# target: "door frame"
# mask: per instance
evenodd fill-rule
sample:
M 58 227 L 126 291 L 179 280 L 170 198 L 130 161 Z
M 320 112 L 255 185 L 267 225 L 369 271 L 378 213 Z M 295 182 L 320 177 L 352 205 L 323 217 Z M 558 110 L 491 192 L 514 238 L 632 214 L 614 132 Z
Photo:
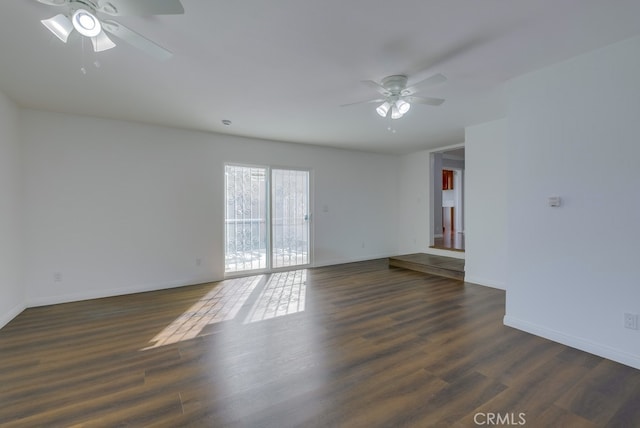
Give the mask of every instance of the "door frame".
M 313 221 L 314 217 L 313 195 L 314 183 L 314 176 L 312 168 L 300 167 L 294 167 L 278 165 L 255 164 L 240 162 L 224 162 L 222 170 L 223 178 L 223 186 L 225 182 L 224 176 L 227 166 L 233 166 L 251 168 L 261 168 L 265 170 L 265 189 L 266 201 L 265 221 L 267 226 L 266 247 L 266 267 L 262 268 L 229 272 L 226 271 L 224 260 L 226 256 L 226 187 L 223 188 L 222 195 L 223 208 L 222 223 L 223 232 L 222 253 L 223 258 L 222 263 L 224 278 L 229 278 L 302 269 L 313 266 L 314 246 L 314 233 L 315 229 Z M 308 255 L 306 264 L 274 268 L 272 259 L 273 255 L 273 249 L 272 238 L 273 234 L 272 215 L 273 208 L 272 199 L 272 170 L 280 170 L 307 171 L 309 177 L 307 190 L 308 194 Z
M 436 221 L 435 220 L 436 210 L 442 211 L 442 199 L 439 197 L 439 204 L 436 204 L 436 192 L 442 193 L 442 185 L 436 185 L 437 181 L 435 177 L 442 174 L 439 170 L 436 174 L 435 156 L 436 154 L 463 148 L 465 148 L 465 143 L 460 143 L 456 144 L 428 150 L 429 155 L 428 172 L 427 176 L 429 192 L 429 208 L 427 213 L 428 217 L 428 233 L 427 240 L 428 248 L 427 252 L 430 253 L 444 255 L 457 254 L 461 253 L 454 250 L 450 250 L 433 248 L 435 238 L 437 234 L 435 230 Z M 461 215 L 463 219 L 462 221 L 464 230 L 464 211 L 466 207 L 464 206 L 465 176 L 464 172 L 461 177 L 462 183 L 462 211 Z M 455 170 L 456 168 L 447 167 L 447 169 Z

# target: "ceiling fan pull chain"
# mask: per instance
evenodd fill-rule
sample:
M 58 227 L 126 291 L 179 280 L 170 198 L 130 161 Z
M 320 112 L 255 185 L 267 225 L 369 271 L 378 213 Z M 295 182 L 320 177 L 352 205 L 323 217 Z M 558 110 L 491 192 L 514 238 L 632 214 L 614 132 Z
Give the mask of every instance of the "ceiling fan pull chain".
M 83 75 L 87 75 L 87 71 L 85 65 L 85 37 L 81 38 L 81 66 L 80 70 Z

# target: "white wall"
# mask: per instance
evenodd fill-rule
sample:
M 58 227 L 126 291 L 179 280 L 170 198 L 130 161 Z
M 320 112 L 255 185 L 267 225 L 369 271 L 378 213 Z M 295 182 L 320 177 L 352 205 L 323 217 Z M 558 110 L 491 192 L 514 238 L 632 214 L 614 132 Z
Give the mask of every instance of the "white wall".
M 432 180 L 429 176 L 430 154 L 427 150 L 407 155 L 401 156 L 399 171 L 399 187 L 398 192 L 399 198 L 398 227 L 398 249 L 400 254 L 406 254 L 427 251 L 429 246 L 429 230 L 430 216 L 429 211 L 430 207 L 429 203 L 430 193 L 429 187 Z
M 22 280 L 22 235 L 22 188 L 21 157 L 18 130 L 18 108 L 0 91 L 0 327 L 2 327 L 25 308 L 25 295 Z
M 506 119 L 499 120 L 466 128 L 465 139 L 465 162 L 466 168 L 465 187 L 465 261 L 465 281 L 502 289 L 506 289 L 507 263 L 507 190 Z
M 506 324 L 636 367 L 640 369 L 640 331 L 623 328 L 623 312 L 640 313 L 640 266 L 639 262 L 640 220 L 640 150 L 638 120 L 640 114 L 640 38 L 634 38 L 516 79 L 508 86 L 508 178 L 508 244 L 509 252 Z M 558 208 L 547 207 L 548 196 L 561 196 L 564 203 Z
M 316 266 L 389 256 L 396 253 L 397 175 L 398 157 L 232 137 L 123 122 L 34 111 L 23 111 L 21 121 L 25 147 L 25 197 L 26 209 L 25 228 L 26 280 L 29 306 L 169 287 L 221 279 L 223 275 L 223 164 L 227 162 L 312 168 L 314 183 L 314 253 Z M 61 274 L 60 282 L 55 280 L 55 273 Z M 196 257 L 204 261 L 196 267 Z

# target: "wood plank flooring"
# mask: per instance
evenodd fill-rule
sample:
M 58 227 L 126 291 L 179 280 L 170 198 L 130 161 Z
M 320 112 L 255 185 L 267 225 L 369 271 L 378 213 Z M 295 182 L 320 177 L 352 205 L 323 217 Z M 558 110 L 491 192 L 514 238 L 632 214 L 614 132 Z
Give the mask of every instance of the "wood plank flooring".
M 454 231 L 446 230 L 443 233 L 442 237 L 434 237 L 434 243 L 430 248 L 444 249 L 454 251 L 465 252 L 465 237 L 464 233 Z
M 223 281 L 219 283 L 29 309 L 0 330 L 0 427 L 98 426 L 219 427 L 465 427 L 518 424 L 533 427 L 640 427 L 640 371 L 503 326 L 505 292 L 411 271 L 387 268 L 387 259 Z
M 423 253 L 415 253 L 389 257 L 389 266 L 402 268 L 463 281 L 464 277 L 465 260 L 456 258 L 435 255 Z

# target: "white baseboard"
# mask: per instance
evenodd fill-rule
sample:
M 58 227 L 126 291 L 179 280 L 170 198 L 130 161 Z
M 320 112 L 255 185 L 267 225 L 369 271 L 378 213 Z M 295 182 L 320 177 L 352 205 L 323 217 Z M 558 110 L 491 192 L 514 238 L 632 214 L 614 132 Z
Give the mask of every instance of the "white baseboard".
M 505 315 L 503 319 L 504 324 L 511 327 L 575 348 L 637 369 L 640 369 L 640 356 L 613 348 L 558 331 L 551 329 L 513 317 Z
M 45 306 L 64 303 L 94 299 L 118 296 L 180 287 L 218 281 L 222 280 L 222 278 L 217 279 L 201 277 L 174 281 L 158 284 L 142 284 L 120 288 L 97 290 L 93 290 L 85 292 L 77 292 L 53 296 L 46 296 L 31 298 L 28 302 L 28 307 L 32 307 Z
M 0 318 L 0 329 L 6 325 L 17 316 L 26 309 L 26 306 L 22 304 L 16 306 L 10 310 L 6 313 L 1 315 Z
M 28 298 L 27 307 L 36 307 L 94 299 L 118 296 L 186 286 L 197 284 L 220 281 L 225 278 L 199 277 L 173 281 L 164 283 L 140 284 L 124 287 L 110 289 L 92 290 L 49 296 L 40 296 Z M 313 267 L 320 267 L 371 260 L 390 257 L 393 255 L 385 253 L 386 254 L 374 254 L 359 258 L 338 258 L 331 260 L 325 260 L 319 263 L 314 264 Z
M 502 282 L 498 281 L 494 281 L 481 278 L 472 276 L 465 275 L 465 282 L 467 282 L 479 285 L 502 290 L 506 290 L 506 284 Z

